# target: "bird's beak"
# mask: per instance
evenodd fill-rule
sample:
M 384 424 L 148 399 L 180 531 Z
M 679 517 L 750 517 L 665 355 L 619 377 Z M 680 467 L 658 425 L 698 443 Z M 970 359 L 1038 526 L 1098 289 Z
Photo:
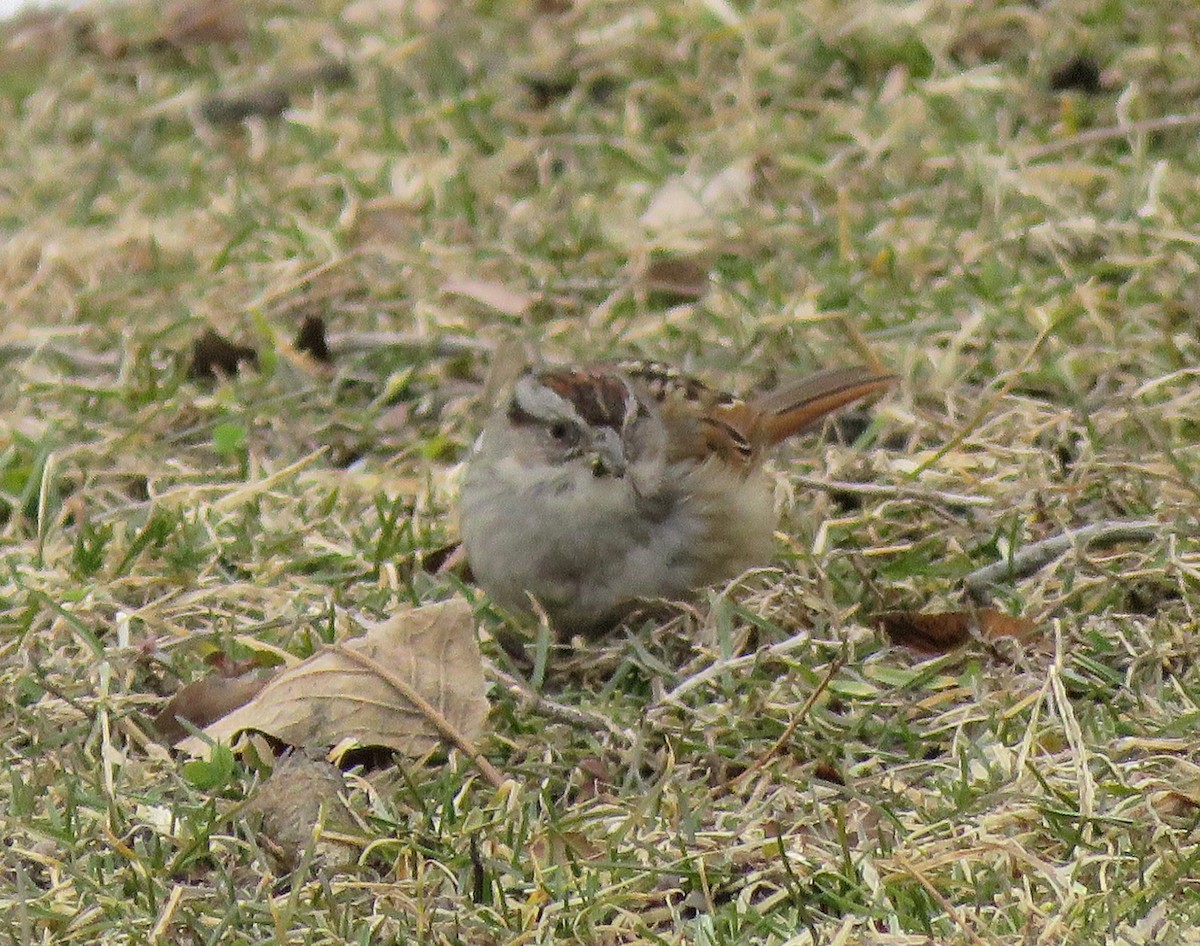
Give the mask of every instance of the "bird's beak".
M 622 479 L 626 471 L 626 460 L 624 447 L 619 433 L 611 428 L 601 427 L 592 444 L 592 465 L 593 473 L 596 477 L 609 476 Z

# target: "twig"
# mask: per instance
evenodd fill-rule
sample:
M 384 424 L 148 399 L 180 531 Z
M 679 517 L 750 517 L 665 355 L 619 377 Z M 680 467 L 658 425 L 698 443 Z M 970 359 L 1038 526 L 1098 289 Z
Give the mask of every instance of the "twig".
M 433 724 L 445 739 L 467 755 L 493 787 L 497 789 L 502 787 L 508 779 L 485 758 L 482 754 L 444 715 L 409 684 L 386 667 L 367 655 L 351 649 L 339 643 L 329 646 L 330 650 L 376 674 L 396 690 Z
M 329 347 L 334 350 L 350 351 L 373 350 L 383 348 L 398 348 L 420 353 L 431 353 L 436 356 L 443 357 L 472 353 L 490 354 L 495 347 L 492 343 L 473 337 L 457 335 L 421 336 L 397 332 L 377 331 L 331 332 L 328 337 Z
M 1066 138 L 1026 150 L 1020 157 L 1026 162 L 1039 160 L 1062 151 L 1124 137 L 1177 129 L 1200 127 L 1200 114 L 1185 114 L 1164 116 L 1120 125 L 1089 129 Z
M 771 747 L 740 773 L 726 782 L 724 788 L 728 791 L 735 791 L 737 786 L 762 768 L 781 751 L 799 726 L 807 717 L 814 703 L 828 687 L 835 675 L 845 663 L 845 655 L 843 652 L 834 660 L 823 678 L 785 728 L 783 732 Z
M 872 497 L 905 499 L 952 507 L 985 507 L 994 505 L 994 500 L 988 497 L 925 489 L 916 487 L 823 480 L 815 477 L 801 475 L 790 477 L 804 487 L 831 492 Z
M 97 372 L 114 370 L 119 366 L 120 354 L 115 352 L 103 353 L 95 353 L 81 347 L 68 347 L 62 343 L 31 338 L 5 339 L 0 344 L 0 361 L 19 356 L 30 357 L 49 356 L 60 360 L 82 372 Z
M 973 571 L 964 578 L 964 585 L 973 596 L 977 596 L 990 586 L 1003 579 L 1015 580 L 1029 576 L 1060 556 L 1073 549 L 1084 549 L 1092 545 L 1111 545 L 1122 541 L 1151 539 L 1162 533 L 1166 527 L 1161 523 L 1151 520 L 1133 520 L 1102 522 L 1076 529 L 1027 545 L 1006 559 Z
M 504 671 L 490 661 L 485 660 L 485 673 L 502 686 L 515 698 L 529 708 L 547 717 L 588 732 L 603 731 L 626 744 L 633 741 L 630 733 L 621 729 L 606 716 L 554 701 L 535 691 L 526 683 Z
M 683 695 L 709 682 L 722 674 L 774 658 L 779 658 L 810 643 L 812 637 L 807 630 L 798 634 L 751 654 L 732 658 L 720 659 L 682 681 L 671 691 L 663 696 L 652 706 L 648 708 L 646 715 L 649 717 L 665 709 L 667 704 L 679 704 Z
M 939 906 L 976 946 L 988 946 L 967 923 L 954 907 L 926 876 L 915 868 L 905 857 L 897 853 L 891 858 L 902 870 L 916 880 L 938 904 Z

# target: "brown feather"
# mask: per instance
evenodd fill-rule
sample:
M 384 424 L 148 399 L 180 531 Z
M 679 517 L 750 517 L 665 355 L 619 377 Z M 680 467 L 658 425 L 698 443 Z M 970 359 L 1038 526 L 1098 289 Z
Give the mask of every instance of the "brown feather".
M 767 448 L 789 437 L 811 429 L 831 412 L 866 397 L 883 392 L 894 382 L 895 377 L 866 366 L 854 366 L 825 370 L 787 384 L 754 400 L 745 412 L 755 421 L 754 429 L 741 431 L 759 448 Z

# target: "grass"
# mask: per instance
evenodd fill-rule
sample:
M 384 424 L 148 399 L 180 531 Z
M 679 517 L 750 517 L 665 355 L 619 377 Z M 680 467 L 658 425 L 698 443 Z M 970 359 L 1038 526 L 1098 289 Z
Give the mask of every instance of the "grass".
M 1118 944 L 1194 942 L 1200 915 L 1200 683 L 1197 398 L 1197 13 L 1174 3 L 659 3 L 356 3 L 247 3 L 246 42 L 170 50 L 143 42 L 161 28 L 151 6 L 96 9 L 92 37 L 6 28 L 0 67 L 0 676 L 4 691 L 1 892 L 11 943 L 508 942 Z M 188 767 L 154 742 L 150 720 L 163 699 L 219 652 L 239 660 L 273 647 L 301 656 L 409 603 L 471 595 L 489 659 L 507 622 L 475 591 L 416 563 L 453 537 L 454 469 L 479 429 L 478 399 L 492 347 L 515 335 L 555 360 L 633 354 L 669 360 L 737 390 L 873 353 L 903 378 L 854 444 L 812 440 L 779 458 L 779 492 L 786 505 L 775 567 L 702 597 L 692 613 L 550 658 L 544 695 L 607 725 L 573 725 L 497 686 L 484 752 L 513 782 L 497 793 L 458 755 L 350 773 L 343 792 L 354 820 L 351 864 L 324 861 L 314 846 L 286 867 L 241 809 L 269 768 L 253 755 Z M 1078 551 L 994 590 L 997 606 L 1042 622 L 1034 642 L 981 641 L 933 658 L 889 646 L 869 620 L 879 610 L 961 610 L 965 575 L 1035 541 L 1092 523 L 1149 517 L 1163 523 L 1153 540 Z M 252 86 L 321 56 L 345 59 L 353 84 L 297 90 L 284 116 L 213 129 L 195 117 L 204 96 Z M 214 384 L 188 378 L 190 345 L 210 326 L 259 352 L 260 368 Z M 667 259 L 709 272 L 701 296 L 647 285 L 646 268 Z M 331 370 L 297 357 L 289 341 L 313 313 L 330 328 Z M 1081 54 L 1102 67 L 1100 92 L 1049 91 L 1054 71 Z M 503 287 L 518 315 L 443 286 L 453 278 Z M 799 475 L 891 487 L 875 495 L 799 486 Z

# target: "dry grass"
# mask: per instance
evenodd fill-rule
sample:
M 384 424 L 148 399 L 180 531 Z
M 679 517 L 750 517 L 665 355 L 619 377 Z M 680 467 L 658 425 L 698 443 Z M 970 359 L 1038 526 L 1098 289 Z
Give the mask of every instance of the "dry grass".
M 0 56 L 0 677 L 6 693 L 0 898 L 11 943 L 221 942 L 1194 943 L 1200 916 L 1200 788 L 1197 306 L 1200 176 L 1195 114 L 1200 15 L 1177 2 L 871 3 L 583 2 L 566 12 L 530 3 L 285 3 L 249 3 L 247 43 L 173 51 L 136 46 L 120 59 L 64 33 Z M 473 406 L 492 346 L 517 333 L 555 359 L 635 353 L 681 363 L 734 388 L 873 352 L 904 379 L 854 445 L 809 443 L 781 464 L 781 495 L 795 500 L 780 532 L 778 566 L 700 602 L 694 613 L 555 660 L 541 685 L 574 716 L 496 690 L 486 755 L 514 781 L 498 794 L 459 756 L 352 777 L 347 791 L 360 839 L 355 865 L 277 868 L 232 806 L 255 785 L 255 763 L 185 769 L 146 735 L 157 702 L 217 650 L 243 658 L 265 643 L 301 655 L 409 602 L 445 599 L 457 585 L 413 565 L 452 534 L 453 470 L 478 428 Z M 1163 523 L 1152 538 L 1073 552 L 993 590 L 998 606 L 1045 622 L 1034 645 L 984 641 L 929 660 L 886 645 L 867 620 L 876 610 L 962 608 L 964 576 L 1033 542 L 1082 526 L 1130 518 Z M 353 84 L 297 91 L 286 116 L 212 129 L 196 117 L 201 99 L 308 63 L 318 54 L 346 60 Z M 259 349 L 262 370 L 211 386 L 186 378 L 189 346 L 207 325 Z M 648 266 L 683 257 L 710 272 L 700 299 L 646 284 Z M 331 372 L 295 356 L 289 341 L 309 314 L 321 314 L 334 337 Z M 1083 51 L 1103 66 L 1100 94 L 1048 92 L 1053 71 Z M 98 13 L 100 37 L 147 38 L 157 27 L 151 6 Z M 497 305 L 441 289 L 452 278 L 505 287 Z M 884 486 L 865 493 L 800 487 L 800 475 Z M 505 619 L 476 599 L 488 654 Z

